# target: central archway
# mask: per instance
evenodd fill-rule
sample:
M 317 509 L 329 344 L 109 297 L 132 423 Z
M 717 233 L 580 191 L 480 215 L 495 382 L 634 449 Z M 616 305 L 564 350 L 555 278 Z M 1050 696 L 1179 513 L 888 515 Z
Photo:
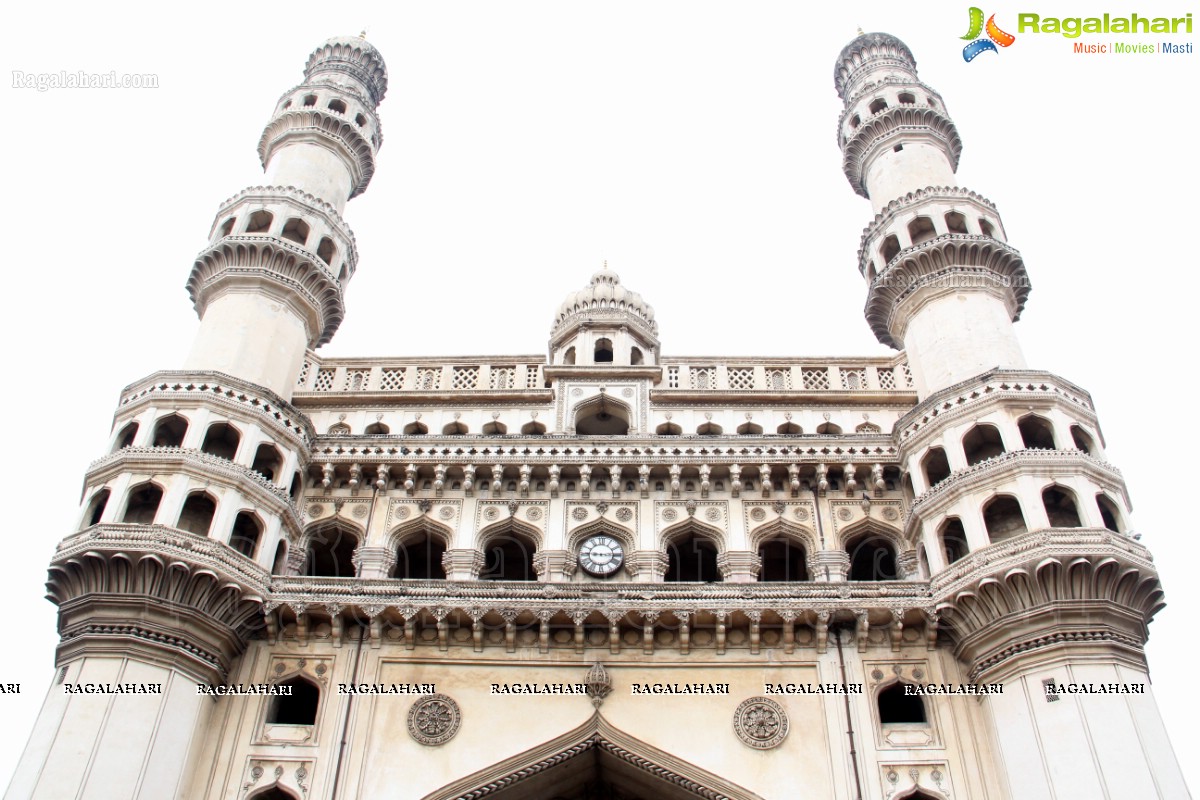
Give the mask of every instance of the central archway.
M 426 796 L 423 800 L 581 800 L 598 796 L 637 800 L 764 800 L 757 795 L 649 745 L 613 727 L 597 712 L 583 725 L 553 740 L 473 774 Z

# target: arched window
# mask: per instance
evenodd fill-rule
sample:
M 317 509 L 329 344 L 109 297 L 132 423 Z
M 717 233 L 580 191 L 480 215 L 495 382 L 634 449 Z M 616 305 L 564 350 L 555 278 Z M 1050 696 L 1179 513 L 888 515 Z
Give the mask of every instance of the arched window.
M 922 459 L 921 466 L 926 478 L 927 485 L 931 488 L 950 476 L 950 467 L 944 450 L 940 447 L 932 447 Z
M 266 233 L 270 228 L 273 222 L 273 214 L 265 210 L 259 210 L 250 215 L 247 225 L 246 233 Z
M 748 421 L 737 428 L 737 433 L 740 435 L 750 435 L 755 436 L 764 434 L 762 426 L 749 421 Z
M 631 365 L 636 366 L 644 364 L 644 356 L 642 350 L 636 346 L 631 348 L 630 361 Z
M 152 438 L 153 447 L 181 447 L 188 428 L 187 420 L 176 414 L 170 414 L 159 419 L 155 426 Z
M 336 248 L 331 238 L 327 236 L 321 239 L 317 249 L 317 253 L 319 258 L 328 265 L 331 265 L 336 253 Z
M 983 235 L 988 237 L 995 238 L 995 233 L 993 225 L 985 219 L 981 218 L 979 221 L 980 228 Z
M 442 432 L 443 435 L 463 435 L 467 434 L 468 430 L 467 426 L 460 421 L 457 420 L 444 426 Z
M 528 536 L 512 530 L 488 538 L 484 552 L 484 566 L 480 574 L 481 580 L 522 581 L 536 581 L 537 577 L 533 562 L 536 551 L 536 544 Z
M 445 543 L 442 538 L 427 531 L 420 531 L 403 539 L 396 547 L 396 563 L 391 576 L 397 579 L 430 580 L 443 580 L 447 577 L 443 563 L 443 557 L 446 551 Z
M 820 435 L 842 435 L 842 428 L 837 424 L 830 422 L 825 422 L 817 426 L 816 433 Z
M 306 575 L 314 577 L 329 577 L 350 578 L 356 575 L 353 559 L 354 553 L 358 546 L 358 536 L 335 525 L 315 532 L 311 538 L 306 559 Z
M 887 102 L 881 98 L 877 98 L 870 103 L 869 110 L 871 114 L 876 114 L 882 112 L 888 108 Z
M 295 795 L 291 793 L 279 786 L 274 786 L 249 796 L 249 800 L 298 800 Z
M 978 424 L 969 430 L 962 440 L 962 445 L 968 466 L 972 465 L 1004 453 L 1005 449 L 999 431 L 995 426 L 988 424 Z
M 611 363 L 613 360 L 613 348 L 611 340 L 607 338 L 602 338 L 596 341 L 594 351 L 594 363 Z
M 287 572 L 287 546 L 286 542 L 281 540 L 277 544 L 275 554 L 272 563 L 272 569 L 271 571 L 273 575 L 285 575 Z
M 242 511 L 235 518 L 230 538 L 230 546 L 236 551 L 249 558 L 254 559 L 256 554 L 262 531 L 262 527 L 257 518 L 252 512 Z
M 501 422 L 497 420 L 493 420 L 485 424 L 482 429 L 482 433 L 485 435 L 505 435 L 507 432 L 507 427 Z
M 711 422 L 706 422 L 697 428 L 697 434 L 703 436 L 720 436 L 723 432 L 723 428 L 718 424 Z
M 897 235 L 891 234 L 886 237 L 881 248 L 880 254 L 885 267 L 901 250 Z
M 1018 501 L 1015 497 L 1004 495 L 999 495 L 988 502 L 983 509 L 984 523 L 991 542 L 996 543 L 1026 532 L 1027 526 Z
M 912 93 L 905 92 L 898 94 L 898 99 L 899 103 L 907 105 L 915 105 L 916 101 L 915 97 Z
M 576 362 L 576 354 L 575 347 L 571 346 L 564 354 L 563 361 L 563 365 L 574 365 Z
M 939 536 L 947 564 L 953 564 L 967 555 L 969 551 L 964 527 L 958 518 L 950 518 L 943 523 L 939 530 Z
M 781 435 L 800 435 L 802 431 L 801 427 L 793 422 L 789 421 L 782 424 L 777 427 L 777 433 Z
M 539 422 L 535 421 L 531 421 L 522 426 L 521 431 L 522 435 L 544 435 L 546 432 L 546 426 Z
M 163 493 L 157 485 L 150 483 L 143 483 L 131 489 L 124 513 L 121 522 L 139 524 L 153 524 Z
M 1123 527 L 1121 524 L 1121 515 L 1117 506 L 1109 497 L 1102 493 L 1095 495 L 1101 517 L 1106 528 L 1114 532 L 1123 532 Z
M 236 217 L 231 217 L 222 224 L 219 235 L 222 237 L 230 236 L 236 222 Z
M 126 424 L 117 435 L 113 451 L 115 452 L 132 445 L 139 429 L 139 424 L 135 421 Z
M 602 400 L 597 403 L 588 403 L 578 409 L 576 413 L 576 432 L 580 435 L 595 435 L 599 436 L 622 435 L 627 435 L 629 430 L 629 422 L 627 410 L 616 404 Z
M 104 512 L 111 494 L 109 489 L 105 488 L 94 494 L 88 505 L 87 511 L 84 516 L 84 521 L 85 527 L 95 525 L 99 523 Z
M 672 422 L 665 422 L 658 426 L 655 431 L 656 435 L 678 436 L 682 434 L 682 428 L 678 425 Z
M 201 448 L 203 452 L 229 460 L 233 460 L 237 452 L 241 437 L 240 433 L 231 424 L 218 422 L 210 426 L 207 431 Z
M 403 430 L 403 434 L 407 436 L 418 435 L 424 435 L 428 434 L 428 427 L 424 424 L 418 421 L 415 421 L 406 425 Z
M 808 581 L 807 556 L 804 546 L 787 536 L 780 536 L 763 542 L 757 550 L 762 563 L 760 580 L 766 582 Z
M 258 446 L 252 466 L 252 470 L 258 473 L 270 481 L 274 481 L 282 468 L 283 458 L 280 452 L 273 444 L 264 442 Z
M 852 538 L 846 545 L 846 551 L 850 557 L 850 566 L 848 579 L 854 581 L 883 581 L 899 579 L 894 548 L 889 540 L 876 534 L 869 533 Z
M 1018 425 L 1024 447 L 1028 449 L 1044 449 L 1048 450 L 1055 449 L 1054 437 L 1051 423 L 1043 417 L 1033 414 L 1029 414 L 1019 420 Z
M 390 427 L 380 421 L 377 421 L 369 425 L 364 429 L 364 435 L 386 435 L 390 433 Z
M 326 105 L 330 110 L 343 115 L 346 112 L 347 108 L 346 104 L 339 99 L 333 99 Z
M 290 486 L 289 493 L 293 501 L 298 501 L 303 490 L 303 480 L 301 472 L 297 471 L 293 474 L 293 478 Z
M 906 694 L 903 682 L 895 682 L 878 693 L 877 702 L 880 724 L 885 725 L 902 724 L 900 725 L 927 724 L 927 718 L 922 697 L 916 694 Z
M 1042 492 L 1043 502 L 1051 527 L 1062 528 L 1076 528 L 1082 526 L 1073 494 L 1059 486 L 1050 486 Z
M 720 580 L 720 573 L 717 565 L 718 547 L 709 537 L 689 532 L 673 538 L 666 543 L 668 565 L 664 578 L 665 582 L 715 582 Z
M 1070 429 L 1075 448 L 1085 453 L 1090 455 L 1096 452 L 1094 441 L 1088 432 L 1078 425 L 1072 425 Z
M 951 211 L 946 214 L 944 219 L 949 232 L 953 233 L 964 234 L 968 233 L 965 216 L 959 212 Z
M 363 127 L 367 125 L 367 120 L 365 116 L 361 113 L 355 115 L 355 122 L 359 127 Z
M 937 235 L 931 218 L 922 216 L 914 219 L 908 224 L 907 228 L 911 242 L 914 246 L 932 240 Z
M 266 723 L 276 725 L 313 725 L 316 721 L 320 700 L 320 688 L 304 677 L 297 676 L 278 684 L 282 687 L 290 687 L 290 694 L 281 694 L 273 695 L 267 711 Z
M 216 500 L 205 492 L 195 492 L 188 496 L 182 508 L 176 527 L 201 536 L 207 536 L 209 532 L 216 510 Z
M 281 233 L 282 238 L 289 240 L 301 245 L 305 244 L 308 238 L 310 231 L 309 225 L 303 220 L 299 218 L 291 218 L 287 220 Z
M 303 102 L 304 107 L 314 107 L 317 102 L 317 96 L 314 94 L 304 95 Z

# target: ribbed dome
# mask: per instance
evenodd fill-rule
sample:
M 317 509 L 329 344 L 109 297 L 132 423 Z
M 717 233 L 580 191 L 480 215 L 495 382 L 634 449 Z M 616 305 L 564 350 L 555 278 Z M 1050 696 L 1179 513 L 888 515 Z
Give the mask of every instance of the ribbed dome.
M 366 87 L 373 103 L 378 104 L 386 93 L 388 82 L 386 66 L 381 53 L 361 35 L 357 36 L 339 36 L 328 39 L 310 55 L 305 68 L 306 80 L 312 82 L 314 76 L 324 72 L 339 72 L 352 76 Z
M 843 48 L 836 61 L 834 71 L 835 87 L 840 98 L 845 99 L 845 89 L 850 76 L 865 64 L 872 62 L 894 63 L 915 72 L 916 66 L 915 57 L 905 43 L 893 35 L 881 32 L 873 32 L 860 34 Z
M 637 318 L 653 332 L 657 332 L 653 309 L 638 293 L 629 290 L 622 286 L 618 275 L 606 267 L 592 276 L 589 285 L 578 291 L 569 294 L 559 308 L 552 331 L 556 332 L 574 317 L 590 315 L 599 312 L 624 312 Z

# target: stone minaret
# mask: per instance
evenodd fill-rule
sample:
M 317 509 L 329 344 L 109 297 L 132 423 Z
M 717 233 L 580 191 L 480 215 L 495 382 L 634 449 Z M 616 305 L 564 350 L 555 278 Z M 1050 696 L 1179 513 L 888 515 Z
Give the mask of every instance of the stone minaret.
M 881 342 L 906 350 L 920 400 L 894 427 L 911 503 L 905 531 L 929 577 L 941 626 L 968 681 L 1004 684 L 1004 691 L 983 701 L 1003 785 L 996 796 L 1019 798 L 1187 797 L 1152 693 L 1143 649 L 1150 619 L 1164 603 L 1152 558 L 1131 530 L 1129 496 L 1120 472 L 1105 461 L 1099 424 L 1088 393 L 1056 375 L 1027 370 L 1012 327 L 1029 291 L 1022 256 L 1009 245 L 996 208 L 982 196 L 954 185 L 961 140 L 939 94 L 918 79 L 914 57 L 904 43 L 885 33 L 860 34 L 842 50 L 835 68 L 835 85 L 845 107 L 837 130 L 847 176 L 855 191 L 871 200 L 876 215 L 863 234 L 858 266 L 869 284 L 866 317 Z M 1047 685 L 1146 685 L 1146 694 L 1048 694 Z
M 359 37 L 327 40 L 308 57 L 304 82 L 281 97 L 259 142 L 266 184 L 245 189 L 223 204 L 186 285 L 203 322 L 184 370 L 156 373 L 123 389 L 108 454 L 91 464 L 85 478 L 79 531 L 60 542 L 49 572 L 48 597 L 59 606 L 59 641 L 54 679 L 6 798 L 157 798 L 191 796 L 187 777 L 200 752 L 212 703 L 196 687 L 235 681 L 239 656 L 262 621 L 270 572 L 302 567 L 304 553 L 287 550 L 302 532 L 297 500 L 313 434 L 311 422 L 289 404 L 307 349 L 329 341 L 343 317 L 343 291 L 356 266 L 355 240 L 341 216 L 346 201 L 365 190 L 372 176 L 381 136 L 376 109 L 387 88 L 386 67 L 377 50 Z M 91 687 L 87 692 L 67 692 L 71 686 Z M 123 687 L 139 694 L 114 695 Z

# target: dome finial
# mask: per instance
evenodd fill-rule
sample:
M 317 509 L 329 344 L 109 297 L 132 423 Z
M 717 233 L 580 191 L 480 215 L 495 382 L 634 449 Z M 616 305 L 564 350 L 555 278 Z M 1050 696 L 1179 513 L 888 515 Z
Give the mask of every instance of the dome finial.
M 366 32 L 365 28 L 360 32 L 359 37 L 360 39 L 365 41 L 367 37 L 366 36 Z M 861 34 L 861 29 L 860 32 Z
M 865 33 L 861 26 L 857 26 L 857 35 L 860 36 L 864 35 Z

